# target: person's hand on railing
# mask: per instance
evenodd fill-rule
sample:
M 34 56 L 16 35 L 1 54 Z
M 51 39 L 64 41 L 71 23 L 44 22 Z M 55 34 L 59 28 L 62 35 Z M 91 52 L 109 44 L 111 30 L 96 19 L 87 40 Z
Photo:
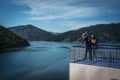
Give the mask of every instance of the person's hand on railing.
M 85 44 L 80 44 L 80 47 L 85 47 Z

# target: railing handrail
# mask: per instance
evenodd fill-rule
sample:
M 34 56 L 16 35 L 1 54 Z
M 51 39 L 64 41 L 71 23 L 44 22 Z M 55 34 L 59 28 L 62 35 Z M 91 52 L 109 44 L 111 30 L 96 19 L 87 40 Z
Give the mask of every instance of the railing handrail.
M 116 50 L 120 50 L 120 47 L 114 47 L 116 48 L 112 47 L 106 47 L 98 46 L 97 49 L 109 49 Z M 78 45 L 80 46 L 71 46 L 74 48 L 87 48 L 83 45 Z
M 112 66 L 116 65 L 117 65 L 119 66 L 116 66 L 120 68 L 120 50 L 114 49 L 102 49 L 98 48 L 100 49 L 96 49 L 96 53 L 95 51 L 97 59 L 99 58 L 100 59 L 105 59 L 101 61 L 105 64 L 103 66 L 111 67 L 111 65 L 107 65 L 110 64 L 114 65 Z M 71 61 L 72 62 L 76 62 L 81 60 L 84 61 L 85 52 L 85 48 L 80 46 L 73 46 L 72 49 L 72 53 L 71 58 L 72 56 Z M 119 61 L 118 64 L 115 63 L 115 61 Z M 97 61 L 96 59 L 96 63 L 99 63 Z M 95 60 L 91 61 L 91 62 L 95 62 L 93 61 Z M 93 52 L 92 53 L 93 55 Z

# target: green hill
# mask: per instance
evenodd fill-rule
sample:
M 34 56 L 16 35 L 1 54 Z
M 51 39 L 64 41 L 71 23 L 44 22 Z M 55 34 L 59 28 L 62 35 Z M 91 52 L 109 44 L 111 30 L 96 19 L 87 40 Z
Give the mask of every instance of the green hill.
M 46 40 L 48 40 L 51 36 L 52 38 L 53 34 L 44 30 L 38 28 L 32 25 L 20 25 L 22 26 L 17 26 L 8 28 L 8 29 L 22 37 L 28 40 L 33 41 Z
M 13 27 L 10 27 L 9 30 L 10 30 L 22 37 L 28 40 L 33 40 L 31 41 L 39 40 L 37 41 L 41 40 L 54 41 L 59 41 L 59 42 L 63 41 L 68 42 L 79 41 L 80 37 L 81 39 L 81 35 L 83 32 L 87 32 L 90 37 L 91 34 L 95 34 L 95 35 L 97 38 L 99 42 L 114 43 L 120 43 L 120 23 L 113 23 L 109 24 L 102 24 L 94 25 L 87 27 L 82 28 L 75 30 L 68 31 L 60 34 L 61 33 L 57 34 L 54 34 L 50 32 L 48 32 L 44 30 L 38 28 L 32 25 L 25 25 Z
M 12 32 L 6 28 L 0 25 L 0 50 L 3 49 L 9 48 L 22 47 L 30 45 L 29 44 L 26 40 L 20 37 Z
M 95 35 L 97 38 L 99 42 L 103 42 L 114 43 L 120 43 L 120 23 L 115 23 L 117 24 L 113 23 L 110 23 L 112 24 L 102 24 L 94 25 L 87 27 L 81 28 L 77 30 L 74 30 L 63 33 L 53 37 L 49 40 L 54 41 L 68 41 L 66 42 L 78 41 L 80 39 L 81 35 L 83 32 L 87 32 L 90 37 L 91 34 L 95 34 Z

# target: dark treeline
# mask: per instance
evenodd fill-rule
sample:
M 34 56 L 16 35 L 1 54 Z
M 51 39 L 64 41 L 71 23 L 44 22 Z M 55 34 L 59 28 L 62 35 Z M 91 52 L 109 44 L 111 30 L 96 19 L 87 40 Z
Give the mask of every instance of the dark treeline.
M 102 24 L 94 25 L 87 27 L 81 28 L 77 30 L 74 30 L 70 31 L 57 35 L 56 35 L 53 37 L 48 39 L 48 40 L 53 41 L 67 41 L 68 42 L 79 41 L 80 38 L 82 33 L 85 32 L 89 33 L 88 34 L 88 35 L 95 34 L 95 35 L 97 38 L 99 42 L 106 42 L 110 43 L 108 42 L 115 43 L 120 43 L 120 23 L 112 23 L 110 24 Z
M 15 34 L 6 28 L 0 25 L 0 50 L 3 49 L 10 48 L 21 47 L 28 46 L 29 45 L 28 41 L 27 41 L 19 36 Z
M 43 40 L 41 41 L 47 40 L 47 39 L 52 37 L 53 35 L 53 34 L 47 31 L 40 29 L 35 26 L 28 24 L 29 25 L 24 25 L 16 26 L 8 28 L 10 30 L 23 38 L 30 41 L 40 41 Z
M 28 40 L 33 41 L 56 41 L 60 42 L 63 41 L 68 42 L 79 41 L 80 38 L 82 33 L 85 32 L 89 33 L 88 34 L 88 35 L 95 34 L 95 35 L 97 38 L 99 42 L 115 43 L 120 43 L 120 23 L 113 23 L 109 24 L 102 24 L 94 25 L 87 27 L 82 28 L 75 30 L 68 31 L 63 33 L 54 34 L 50 32 L 40 29 L 32 25 L 27 25 L 12 27 L 8 29 L 10 30 L 22 37 Z

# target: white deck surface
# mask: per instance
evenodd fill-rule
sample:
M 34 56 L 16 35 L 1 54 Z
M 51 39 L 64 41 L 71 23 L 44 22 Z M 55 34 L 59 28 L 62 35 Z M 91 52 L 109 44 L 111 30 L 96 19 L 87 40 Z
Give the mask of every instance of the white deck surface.
M 69 80 L 120 80 L 120 69 L 115 68 L 111 68 L 99 66 L 88 65 L 84 64 L 70 63 L 69 67 L 70 65 L 69 72 Z

